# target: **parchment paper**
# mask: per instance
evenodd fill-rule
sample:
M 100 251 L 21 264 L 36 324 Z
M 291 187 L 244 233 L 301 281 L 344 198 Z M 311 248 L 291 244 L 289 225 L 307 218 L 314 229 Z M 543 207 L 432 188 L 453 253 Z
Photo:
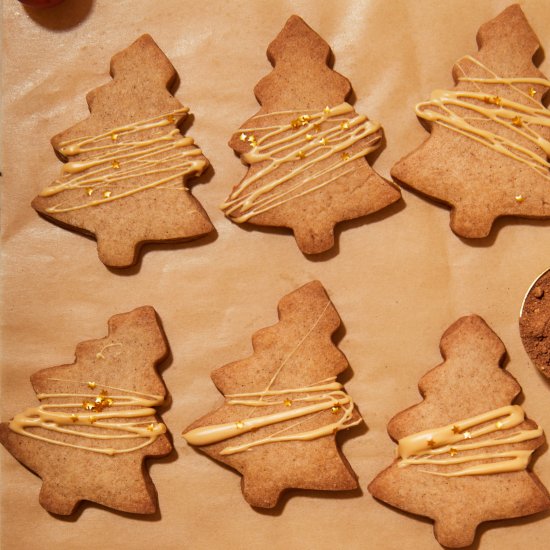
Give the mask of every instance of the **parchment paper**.
M 153 462 L 150 471 L 159 493 L 160 514 L 145 520 L 90 505 L 66 521 L 51 516 L 37 504 L 41 481 L 0 448 L 2 487 L 0 546 L 4 549 L 151 548 L 438 549 L 430 522 L 390 509 L 371 498 L 365 487 L 393 459 L 394 445 L 386 433 L 386 423 L 395 413 L 418 402 L 417 379 L 441 361 L 438 346 L 443 331 L 463 314 L 480 313 L 504 341 L 510 357 L 507 367 L 523 386 L 526 413 L 550 433 L 549 384 L 530 363 L 520 341 L 517 320 L 523 296 L 533 279 L 549 265 L 550 221 L 500 221 L 491 237 L 475 243 L 461 241 L 449 230 L 449 210 L 404 190 L 402 203 L 366 219 L 343 224 L 336 251 L 309 260 L 300 253 L 291 235 L 281 231 L 248 231 L 227 221 L 217 207 L 246 170 L 226 144 L 233 131 L 258 109 L 252 88 L 271 68 L 264 51 L 292 13 L 300 14 L 333 48 L 336 69 L 352 80 L 356 110 L 382 123 L 388 143 L 373 165 L 384 178 L 396 161 L 426 138 L 412 108 L 436 87 L 452 86 L 451 67 L 459 57 L 476 51 L 476 29 L 507 6 L 507 0 L 401 1 L 303 1 L 69 0 L 53 11 L 27 11 L 15 0 L 3 4 L 3 86 L 2 299 L 1 418 L 4 422 L 36 401 L 28 377 L 40 368 L 72 362 L 76 343 L 105 335 L 108 317 L 144 304 L 154 305 L 162 320 L 173 354 L 161 371 L 173 400 L 162 416 L 174 436 L 175 452 L 168 460 Z M 176 95 L 195 115 L 188 133 L 196 139 L 214 167 L 193 189 L 217 228 L 217 235 L 184 245 L 148 247 L 139 267 L 119 275 L 109 271 L 96 259 L 95 242 L 42 220 L 30 207 L 30 200 L 59 173 L 60 165 L 49 144 L 49 138 L 87 116 L 85 93 L 108 81 L 109 59 L 146 31 L 152 35 L 178 70 L 181 82 Z M 241 496 L 239 476 L 188 447 L 180 436 L 182 429 L 221 400 L 208 375 L 212 369 L 251 354 L 251 333 L 276 321 L 276 304 L 282 296 L 314 278 L 322 281 L 344 321 L 339 344 L 353 366 L 345 385 L 360 407 L 368 428 L 340 435 L 346 455 L 358 475 L 362 490 L 347 494 L 294 493 L 274 512 L 260 513 L 250 508 Z M 483 549 L 545 548 L 550 538 L 550 514 L 483 527 L 476 543 Z M 520 2 L 544 46 L 550 49 L 550 12 L 547 0 Z M 542 452 L 533 468 L 550 488 L 550 452 Z M 540 67 L 550 76 L 550 63 L 546 59 Z

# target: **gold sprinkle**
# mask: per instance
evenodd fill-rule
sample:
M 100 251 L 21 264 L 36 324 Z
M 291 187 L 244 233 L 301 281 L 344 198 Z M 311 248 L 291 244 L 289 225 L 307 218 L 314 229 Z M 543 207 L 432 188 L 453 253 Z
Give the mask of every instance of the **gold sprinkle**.
M 347 161 L 350 159 L 350 155 L 347 152 L 343 152 L 341 156 L 342 160 Z
M 333 406 L 332 405 L 331 410 L 332 414 L 337 414 L 340 409 L 341 408 L 337 405 Z
M 78 421 L 78 417 L 75 413 L 71 414 L 71 421 L 74 423 Z
M 95 403 L 98 404 L 102 404 L 103 400 L 104 399 L 100 396 L 99 396 L 95 398 Z
M 520 127 L 523 125 L 523 121 L 521 117 L 516 115 L 512 121 L 512 124 L 515 126 Z
M 451 456 L 455 456 L 458 452 L 456 448 L 453 448 L 451 447 L 449 452 Z
M 302 150 L 300 150 L 296 153 L 296 157 L 302 159 L 303 159 L 307 156 L 306 155 Z
M 284 401 L 284 405 L 287 407 L 291 407 L 292 405 L 292 401 L 288 398 L 287 397 Z
M 297 129 L 300 125 L 301 126 L 300 120 L 298 118 L 293 120 L 292 120 L 290 124 L 293 129 Z
M 109 398 L 105 399 L 104 398 L 103 403 L 104 405 L 109 407 L 113 405 L 113 399 Z
M 111 135 L 111 139 L 114 143 L 115 142 L 118 140 L 118 134 L 116 133 L 112 133 Z
M 104 198 L 109 198 L 111 196 L 112 192 L 110 191 L 104 191 L 102 194 Z
M 95 409 L 95 407 L 93 403 L 85 401 L 83 401 L 82 406 L 85 410 L 91 411 Z
M 307 141 L 311 141 L 315 138 L 314 137 L 313 135 L 308 133 L 308 134 L 305 135 L 305 140 Z
M 427 441 L 427 443 L 430 448 L 434 448 L 436 445 L 435 441 L 431 438 Z
M 327 105 L 323 110 L 324 114 L 326 114 L 326 115 L 330 114 L 331 110 L 329 106 Z
M 173 115 L 168 115 L 166 118 L 167 122 L 171 123 L 171 124 L 175 122 L 175 119 Z
M 327 145 L 329 140 L 325 137 L 324 137 L 320 139 L 319 142 L 320 143 L 323 145 Z
M 350 125 L 349 126 L 349 121 L 345 121 L 340 124 L 340 129 L 345 130 L 349 129 Z
M 113 160 L 111 164 L 114 169 L 118 169 L 120 168 L 120 164 L 117 159 Z
M 499 421 L 496 424 L 496 428 L 500 430 L 503 426 L 503 422 Z
M 87 195 L 90 196 L 93 194 L 94 190 L 94 189 L 90 187 L 89 186 L 86 190 Z
M 537 91 L 532 87 L 529 88 L 529 90 L 528 94 L 529 92 L 530 97 L 534 97 L 537 93 Z
M 247 134 L 243 132 L 243 133 L 240 134 L 239 139 L 242 141 L 246 141 L 247 137 Z
M 91 381 L 87 383 L 88 387 L 91 389 L 95 389 L 96 385 L 96 383 L 92 381 Z
M 153 432 L 155 428 L 155 425 L 152 423 L 148 425 L 147 428 L 148 431 Z
M 465 431 L 463 435 L 464 435 L 464 439 L 471 439 L 472 437 L 470 432 L 469 431 Z
M 485 96 L 483 99 L 484 102 L 490 104 L 498 105 L 498 106 L 502 105 L 502 99 L 498 96 Z
M 453 426 L 452 430 L 454 434 L 458 434 L 461 433 L 460 427 L 459 429 L 456 425 L 453 425 Z
M 97 417 L 93 416 L 90 416 L 89 419 L 90 423 L 92 423 L 92 424 L 96 422 L 97 421 Z
M 525 197 L 522 196 L 524 195 L 518 194 L 520 195 L 516 195 L 515 198 L 516 202 L 521 203 L 525 201 Z
M 238 421 L 236 422 L 236 426 L 238 429 L 242 429 L 244 427 L 244 423 L 242 421 Z

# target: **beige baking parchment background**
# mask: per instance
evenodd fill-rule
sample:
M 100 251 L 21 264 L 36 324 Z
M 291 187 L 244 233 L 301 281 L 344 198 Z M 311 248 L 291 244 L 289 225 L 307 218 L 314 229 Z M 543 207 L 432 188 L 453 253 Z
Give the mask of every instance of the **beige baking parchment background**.
M 271 68 L 264 51 L 292 13 L 300 14 L 333 48 L 336 69 L 352 81 L 356 110 L 382 123 L 388 143 L 373 165 L 386 178 L 391 166 L 427 136 L 412 111 L 415 103 L 428 97 L 433 88 L 450 86 L 453 61 L 476 50 L 476 29 L 508 5 L 506 0 L 221 1 L 151 0 L 69 0 L 53 11 L 27 11 L 15 0 L 3 2 L 2 324 L 1 419 L 5 421 L 36 402 L 28 377 L 39 368 L 72 362 L 76 343 L 105 335 L 107 318 L 145 304 L 154 305 L 162 320 L 173 354 L 161 371 L 173 401 L 162 415 L 174 437 L 175 451 L 170 458 L 152 463 L 149 469 L 159 494 L 160 513 L 152 518 L 135 518 L 90 504 L 65 521 L 51 516 L 38 505 L 39 480 L 0 448 L 2 494 L 0 546 L 4 549 L 150 548 L 345 549 L 438 549 L 430 522 L 392 510 L 371 498 L 366 487 L 375 474 L 391 462 L 395 448 L 384 427 L 393 414 L 419 401 L 417 379 L 441 361 L 438 346 L 443 331 L 461 315 L 480 313 L 503 340 L 510 354 L 507 368 L 523 385 L 525 411 L 550 434 L 549 384 L 530 363 L 520 342 L 517 320 L 523 297 L 534 278 L 549 266 L 550 221 L 498 221 L 490 239 L 464 243 L 449 230 L 449 210 L 404 190 L 403 202 L 369 218 L 341 225 L 336 251 L 309 260 L 300 253 L 291 235 L 281 231 L 246 230 L 227 221 L 217 207 L 246 170 L 226 144 L 229 137 L 258 108 L 252 88 Z M 28 204 L 39 190 L 54 179 L 61 168 L 48 139 L 87 116 L 85 93 L 107 82 L 110 57 L 146 32 L 151 34 L 173 63 L 182 79 L 176 94 L 195 116 L 188 132 L 203 149 L 214 167 L 193 189 L 217 228 L 217 234 L 186 245 L 148 247 L 139 266 L 121 274 L 108 271 L 96 258 L 95 242 L 42 220 Z M 340 435 L 346 455 L 359 477 L 361 490 L 347 494 L 292 493 L 274 512 L 260 513 L 250 508 L 241 497 L 239 476 L 188 447 L 180 436 L 182 429 L 221 401 L 208 375 L 212 369 L 251 354 L 251 333 L 276 321 L 276 303 L 284 295 L 316 277 L 322 281 L 344 322 L 339 342 L 352 367 L 345 385 L 360 407 L 368 428 Z M 550 514 L 508 521 L 481 528 L 475 549 L 544 549 L 550 539 Z M 546 0 L 526 0 L 520 3 L 544 46 L 550 52 L 550 3 Z M 550 488 L 550 451 L 537 454 L 533 469 Z M 550 61 L 545 59 L 540 67 L 550 76 Z M 93 475 L 81 464 L 82 475 Z

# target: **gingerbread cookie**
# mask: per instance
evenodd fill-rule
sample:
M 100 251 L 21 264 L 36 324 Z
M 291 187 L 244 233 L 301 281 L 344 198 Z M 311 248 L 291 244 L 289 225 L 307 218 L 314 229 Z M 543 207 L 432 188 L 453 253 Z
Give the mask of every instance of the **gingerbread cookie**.
M 550 378 L 550 269 L 544 273 L 533 283 L 526 296 L 523 304 L 519 321 L 520 333 L 525 349 L 534 364 L 546 377 Z
M 369 486 L 369 491 L 377 498 L 405 511 L 435 519 L 435 536 L 442 546 L 456 548 L 472 544 L 478 524 L 491 520 L 519 517 L 550 509 L 550 496 L 536 475 L 527 469 L 533 451 L 544 444 L 545 439 L 541 428 L 533 421 L 527 419 L 521 405 L 511 405 L 521 390 L 516 380 L 500 367 L 505 351 L 503 343 L 479 316 L 472 315 L 458 320 L 443 335 L 440 346 L 445 361 L 422 377 L 419 388 L 424 400 L 394 417 L 388 424 L 388 433 L 397 443 L 397 456 L 392 465 L 377 476 Z
M 475 56 L 466 56 L 454 65 L 453 74 L 456 85 L 450 90 L 436 89 L 429 100 L 416 105 L 416 115 L 424 121 L 431 135 L 419 148 L 398 162 L 390 172 L 396 180 L 428 196 L 451 206 L 451 228 L 459 237 L 480 238 L 488 235 L 496 218 L 503 216 L 534 218 L 550 217 L 550 112 L 540 103 L 550 83 L 531 61 L 540 46 L 539 41 L 527 21 L 519 5 L 512 5 L 494 19 L 481 26 L 477 35 L 479 51 Z
M 209 162 L 194 144 L 194 140 L 180 133 L 178 126 L 189 112 L 169 91 L 177 77 L 173 66 L 149 35 L 143 35 L 129 47 L 113 57 L 110 64 L 113 81 L 90 92 L 87 99 L 91 114 L 88 118 L 53 138 L 51 145 L 65 162 L 60 177 L 41 191 L 31 204 L 39 213 L 62 226 L 95 236 L 100 260 L 109 267 L 128 267 L 136 262 L 139 249 L 145 242 L 178 241 L 193 239 L 209 233 L 213 228 L 203 208 L 185 186 L 187 179 L 202 174 Z
M 275 69 L 259 82 L 254 92 L 262 108 L 234 134 L 229 144 L 249 168 L 245 177 L 233 190 L 221 208 L 233 222 L 291 228 L 301 252 L 314 255 L 334 246 L 334 227 L 338 222 L 363 216 L 379 210 L 400 199 L 400 191 L 374 172 L 364 157 L 379 147 L 382 136 L 381 125 L 356 112 L 345 100 L 351 91 L 350 81 L 327 66 L 330 50 L 328 44 L 299 17 L 293 15 L 268 49 L 267 54 Z
M 187 442 L 216 460 L 230 466 L 242 474 L 242 491 L 248 503 L 255 507 L 270 508 L 276 505 L 283 491 L 289 488 L 325 490 L 349 490 L 357 487 L 356 476 L 336 445 L 336 432 L 363 422 L 352 400 L 336 377 L 349 366 L 345 358 L 332 341 L 331 336 L 340 325 L 339 316 L 320 283 L 315 280 L 286 296 L 278 303 L 279 322 L 254 334 L 252 340 L 254 352 L 250 357 L 221 367 L 212 373 L 212 380 L 225 398 L 224 404 L 188 427 L 183 435 Z
M 156 490 L 143 464 L 145 457 L 152 456 L 160 457 L 169 454 L 173 448 L 166 435 L 166 427 L 157 416 L 155 407 L 163 406 L 166 390 L 155 368 L 167 355 L 169 349 L 153 307 L 143 307 L 110 318 L 108 337 L 77 344 L 75 363 L 40 370 L 30 378 L 40 404 L 18 414 L 8 423 L 0 423 L 0 441 L 15 458 L 42 478 L 39 503 L 52 514 L 70 515 L 82 500 L 92 501 L 120 511 L 143 514 L 153 513 L 157 508 Z

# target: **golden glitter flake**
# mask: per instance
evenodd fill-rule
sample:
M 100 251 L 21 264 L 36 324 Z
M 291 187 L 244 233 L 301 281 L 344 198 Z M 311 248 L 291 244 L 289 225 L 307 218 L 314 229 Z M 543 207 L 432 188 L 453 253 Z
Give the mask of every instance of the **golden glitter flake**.
M 534 97 L 537 93 L 537 91 L 532 87 L 530 87 L 528 92 L 530 96 L 530 97 Z
M 104 390 L 102 390 L 99 395 L 95 397 L 93 402 L 87 401 L 83 401 L 82 406 L 85 410 L 96 412 L 101 412 L 105 407 L 109 407 L 113 405 L 113 399 L 106 397 L 108 393 Z M 93 388 L 96 386 L 95 382 L 91 382 L 87 385 L 93 384 Z
M 348 153 L 344 152 L 345 153 L 342 153 L 341 157 L 343 161 L 348 161 L 350 159 L 350 155 Z
M 453 448 L 451 447 L 449 452 L 451 456 L 455 456 L 458 452 L 456 448 Z
M 520 127 L 523 125 L 523 121 L 521 117 L 519 116 L 517 116 L 513 118 L 512 123 L 515 126 Z
M 455 424 L 452 429 L 452 430 L 454 434 L 458 434 L 461 433 L 460 427 L 459 429 Z
M 147 428 L 148 431 L 153 432 L 155 428 L 155 425 L 152 423 L 148 425 Z
M 327 106 L 323 109 L 323 113 L 327 115 L 329 115 L 331 111 L 330 107 L 328 106 Z
M 291 407 L 292 405 L 292 401 L 290 399 L 286 398 L 284 401 L 284 405 L 287 407 Z
M 95 382 L 91 381 L 90 380 L 87 384 L 90 389 L 95 389 L 95 388 L 97 384 Z
M 242 141 L 246 141 L 247 137 L 248 137 L 246 133 L 244 133 L 244 132 L 240 134 L 239 139 Z
M 523 195 L 519 194 L 520 195 L 516 195 L 515 198 L 516 202 L 521 203 L 525 201 L 525 197 Z
M 345 130 L 349 129 L 350 125 L 349 126 L 349 121 L 345 121 L 340 124 L 340 129 Z
M 240 429 L 244 428 L 244 423 L 242 421 L 238 421 L 236 422 L 236 426 L 239 430 Z
M 340 409 L 340 406 L 336 405 L 334 406 L 332 406 L 331 409 L 332 414 L 337 414 Z
M 319 142 L 320 143 L 325 146 L 326 145 L 328 144 L 329 140 L 325 137 L 324 137 L 320 139 Z
M 251 135 L 247 137 L 247 140 L 252 147 L 256 147 L 257 144 L 256 139 L 254 135 Z
M 75 413 L 71 414 L 71 421 L 75 423 L 76 422 L 78 421 L 78 417 Z
M 307 156 L 306 155 L 302 150 L 300 150 L 296 153 L 296 157 L 302 159 L 303 159 Z
M 119 169 L 120 167 L 120 163 L 116 159 L 112 161 L 111 166 L 115 169 Z
M 463 437 L 464 435 L 464 439 L 471 439 L 472 437 L 471 432 L 467 431 L 465 433 L 464 431 Z
M 114 143 L 115 142 L 118 140 L 118 134 L 114 133 L 112 133 L 111 135 L 111 139 Z
M 498 96 L 485 96 L 483 99 L 484 102 L 489 104 L 493 104 L 498 106 L 502 105 L 502 99 Z
M 90 196 L 93 194 L 94 190 L 93 188 L 89 187 L 86 189 L 86 193 L 89 197 Z
M 290 122 L 291 127 L 295 129 L 307 125 L 311 119 L 310 115 L 304 114 L 306 115 L 302 115 L 295 119 Z
M 113 192 L 106 190 L 108 191 L 104 191 L 102 194 L 104 198 L 110 198 L 110 197 L 112 193 Z
M 434 448 L 436 445 L 435 441 L 431 438 L 427 441 L 427 443 L 430 448 Z
M 314 137 L 313 135 L 308 133 L 308 134 L 305 135 L 305 140 L 307 141 L 311 141 L 315 138 Z
M 503 422 L 499 421 L 496 424 L 496 428 L 500 430 L 503 426 Z

